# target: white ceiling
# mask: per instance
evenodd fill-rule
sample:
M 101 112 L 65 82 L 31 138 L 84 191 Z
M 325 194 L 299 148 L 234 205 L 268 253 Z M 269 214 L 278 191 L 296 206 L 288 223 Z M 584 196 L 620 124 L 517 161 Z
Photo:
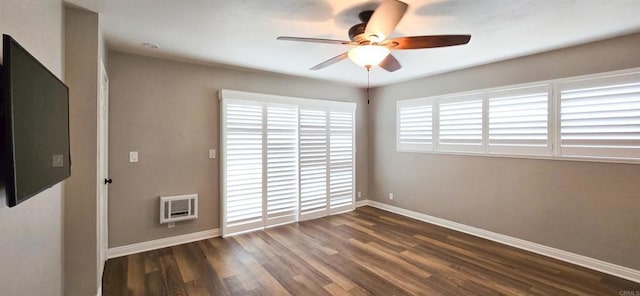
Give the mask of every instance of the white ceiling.
M 377 1 L 336 0 L 65 0 L 68 2 L 100 13 L 105 36 L 110 48 L 122 51 L 209 64 L 219 64 L 335 81 L 361 86 L 366 86 L 366 71 L 348 60 L 318 71 L 309 71 L 310 67 L 348 50 L 349 46 L 278 41 L 276 37 L 280 35 L 348 40 L 347 30 L 358 21 L 357 14 L 366 8 L 374 8 Z M 371 85 L 384 85 L 501 60 L 640 31 L 640 0 L 417 0 L 406 2 L 411 6 L 392 36 L 450 34 L 472 34 L 469 45 L 431 49 L 396 51 L 393 53 L 404 67 L 392 74 L 378 68 L 372 70 Z M 152 49 L 142 46 L 145 41 L 160 45 L 160 49 Z

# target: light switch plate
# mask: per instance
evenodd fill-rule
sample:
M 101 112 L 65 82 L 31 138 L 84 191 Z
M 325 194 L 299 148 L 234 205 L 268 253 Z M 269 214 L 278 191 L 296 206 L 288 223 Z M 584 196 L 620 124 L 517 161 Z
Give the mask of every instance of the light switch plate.
M 209 149 L 209 158 L 211 159 L 215 159 L 216 157 L 216 149 Z
M 131 163 L 136 162 L 138 162 L 138 151 L 130 151 L 129 157 L 130 156 L 129 160 Z

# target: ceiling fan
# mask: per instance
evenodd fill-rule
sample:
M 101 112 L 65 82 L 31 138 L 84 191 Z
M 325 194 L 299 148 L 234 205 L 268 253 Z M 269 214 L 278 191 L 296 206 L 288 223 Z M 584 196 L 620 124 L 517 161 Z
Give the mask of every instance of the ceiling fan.
M 368 70 L 373 66 L 378 65 L 389 72 L 393 72 L 401 68 L 399 61 L 391 54 L 389 50 L 398 50 L 432 48 L 467 44 L 472 36 L 468 35 L 439 35 L 402 37 L 387 39 L 405 14 L 409 5 L 399 0 L 385 0 L 373 11 L 369 10 L 359 13 L 359 19 L 363 22 L 350 28 L 348 34 L 351 41 L 327 39 L 281 36 L 276 39 L 281 40 L 345 45 L 355 46 L 348 51 L 314 66 L 309 70 L 319 70 L 349 58 L 357 64 L 364 67 Z

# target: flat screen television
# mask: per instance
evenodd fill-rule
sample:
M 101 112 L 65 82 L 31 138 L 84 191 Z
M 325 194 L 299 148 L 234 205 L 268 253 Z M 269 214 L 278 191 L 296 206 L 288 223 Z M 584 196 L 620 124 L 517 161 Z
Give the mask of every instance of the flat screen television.
M 10 36 L 3 34 L 3 64 L 0 69 L 0 124 L 2 124 L 0 176 L 5 193 L 7 206 L 12 207 L 57 184 L 70 176 L 69 111 L 69 92 L 67 86 Z

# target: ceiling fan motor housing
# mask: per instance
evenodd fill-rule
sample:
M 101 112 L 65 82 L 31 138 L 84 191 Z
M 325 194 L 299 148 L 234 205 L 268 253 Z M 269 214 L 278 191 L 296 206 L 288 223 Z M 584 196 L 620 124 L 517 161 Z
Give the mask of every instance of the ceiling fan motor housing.
M 350 40 L 362 44 L 366 44 L 370 43 L 369 39 L 364 35 L 367 24 L 374 12 L 373 10 L 368 10 L 360 13 L 359 18 L 362 22 L 351 27 L 348 32 Z
M 349 35 L 350 40 L 355 41 L 353 42 L 361 43 L 367 41 L 368 41 L 364 34 L 366 26 L 366 23 L 362 23 L 360 24 L 354 25 L 354 26 L 350 28 L 348 33 Z

